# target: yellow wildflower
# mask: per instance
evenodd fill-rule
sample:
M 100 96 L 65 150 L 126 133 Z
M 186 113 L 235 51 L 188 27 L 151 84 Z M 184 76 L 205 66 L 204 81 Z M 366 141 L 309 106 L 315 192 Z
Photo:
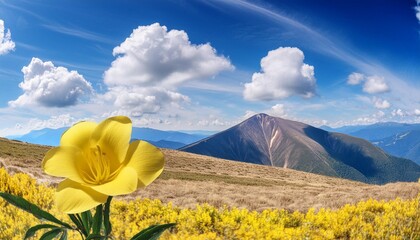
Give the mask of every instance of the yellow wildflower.
M 134 141 L 130 143 L 132 124 L 128 117 L 118 116 L 109 118 L 98 124 L 93 122 L 81 122 L 68 129 L 61 137 L 60 146 L 52 149 L 47 153 L 42 163 L 43 170 L 50 175 L 67 178 L 58 185 L 55 200 L 59 210 L 66 213 L 77 213 L 85 211 L 105 202 L 109 196 L 128 194 L 141 187 L 145 187 L 157 178 L 163 170 L 164 160 L 162 152 L 152 145 L 144 141 Z

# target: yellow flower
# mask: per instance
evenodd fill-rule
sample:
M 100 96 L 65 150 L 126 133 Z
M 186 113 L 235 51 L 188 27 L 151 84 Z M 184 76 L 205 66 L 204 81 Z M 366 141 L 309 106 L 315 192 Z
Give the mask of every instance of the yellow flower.
M 105 202 L 109 196 L 128 194 L 141 187 L 145 187 L 156 179 L 163 172 L 164 156 L 159 149 L 144 141 L 134 141 L 130 143 L 132 124 L 128 117 L 118 116 L 109 118 L 98 124 L 93 122 L 81 122 L 71 127 L 62 135 L 59 146 L 48 151 L 42 163 L 43 170 L 50 175 L 67 178 L 58 185 L 55 200 L 59 210 L 66 213 L 77 213 L 85 211 Z

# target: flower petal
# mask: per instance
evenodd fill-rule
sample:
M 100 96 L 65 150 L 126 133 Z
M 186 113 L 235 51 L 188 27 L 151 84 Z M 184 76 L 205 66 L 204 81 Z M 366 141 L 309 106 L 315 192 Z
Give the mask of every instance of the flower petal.
M 151 144 L 145 141 L 135 141 L 130 144 L 126 158 L 127 166 L 132 168 L 136 170 L 138 177 L 139 183 L 139 187 L 143 187 L 148 185 L 152 182 L 162 173 L 164 164 L 164 156 L 162 152 L 157 148 Z
M 47 152 L 42 162 L 42 167 L 45 172 L 50 175 L 60 177 L 65 177 L 77 182 L 82 183 L 84 182 L 81 176 L 82 167 L 86 164 L 82 164 L 84 160 L 83 155 L 80 149 L 76 147 L 70 146 L 61 146 L 52 149 Z
M 99 185 L 95 185 L 89 186 L 94 190 L 99 192 L 110 196 L 114 196 L 132 193 L 133 192 L 137 189 L 137 174 L 135 170 L 133 168 L 129 167 L 123 167 L 120 171 L 118 175 L 111 181 L 104 184 Z
M 85 121 L 87 122 L 80 122 L 76 124 L 71 127 L 66 131 L 65 131 L 61 137 L 60 144 L 62 146 L 75 146 L 81 148 L 79 149 L 84 149 L 89 146 L 89 142 L 92 134 L 98 124 L 93 122 L 89 122 Z
M 67 179 L 59 183 L 55 197 L 55 201 L 58 208 L 61 211 L 69 214 L 80 213 L 95 207 L 100 204 L 105 203 L 108 197 L 108 196 L 95 191 L 89 187 L 83 185 L 79 183 Z
M 131 136 L 132 126 L 132 122 L 128 117 L 122 116 L 115 116 L 107 119 L 103 121 L 97 126 L 92 135 L 92 140 L 96 142 L 109 157 L 120 163 L 124 161 L 125 155 L 128 148 Z

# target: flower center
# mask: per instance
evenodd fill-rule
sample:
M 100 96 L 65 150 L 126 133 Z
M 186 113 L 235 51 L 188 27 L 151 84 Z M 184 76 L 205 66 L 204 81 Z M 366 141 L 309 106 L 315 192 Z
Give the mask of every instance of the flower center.
M 88 168 L 84 175 L 84 180 L 89 184 L 95 185 L 99 185 L 108 182 L 114 178 L 118 172 L 118 169 L 113 171 L 111 168 L 111 160 L 107 154 L 103 151 L 99 145 L 96 145 L 96 147 L 91 148 L 88 153 L 86 159 L 87 166 Z

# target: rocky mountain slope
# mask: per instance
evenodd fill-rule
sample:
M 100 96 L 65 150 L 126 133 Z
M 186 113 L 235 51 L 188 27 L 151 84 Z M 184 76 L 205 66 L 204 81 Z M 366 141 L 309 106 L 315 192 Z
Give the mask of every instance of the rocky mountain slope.
M 269 116 L 265 114 L 258 114 L 229 129 L 182 148 L 183 151 L 238 161 L 293 169 L 330 176 L 350 179 L 370 183 L 376 183 L 380 184 L 399 181 L 416 181 L 420 176 L 420 166 L 409 160 L 391 156 L 376 146 L 365 140 L 338 133 L 329 132 L 302 123 Z

